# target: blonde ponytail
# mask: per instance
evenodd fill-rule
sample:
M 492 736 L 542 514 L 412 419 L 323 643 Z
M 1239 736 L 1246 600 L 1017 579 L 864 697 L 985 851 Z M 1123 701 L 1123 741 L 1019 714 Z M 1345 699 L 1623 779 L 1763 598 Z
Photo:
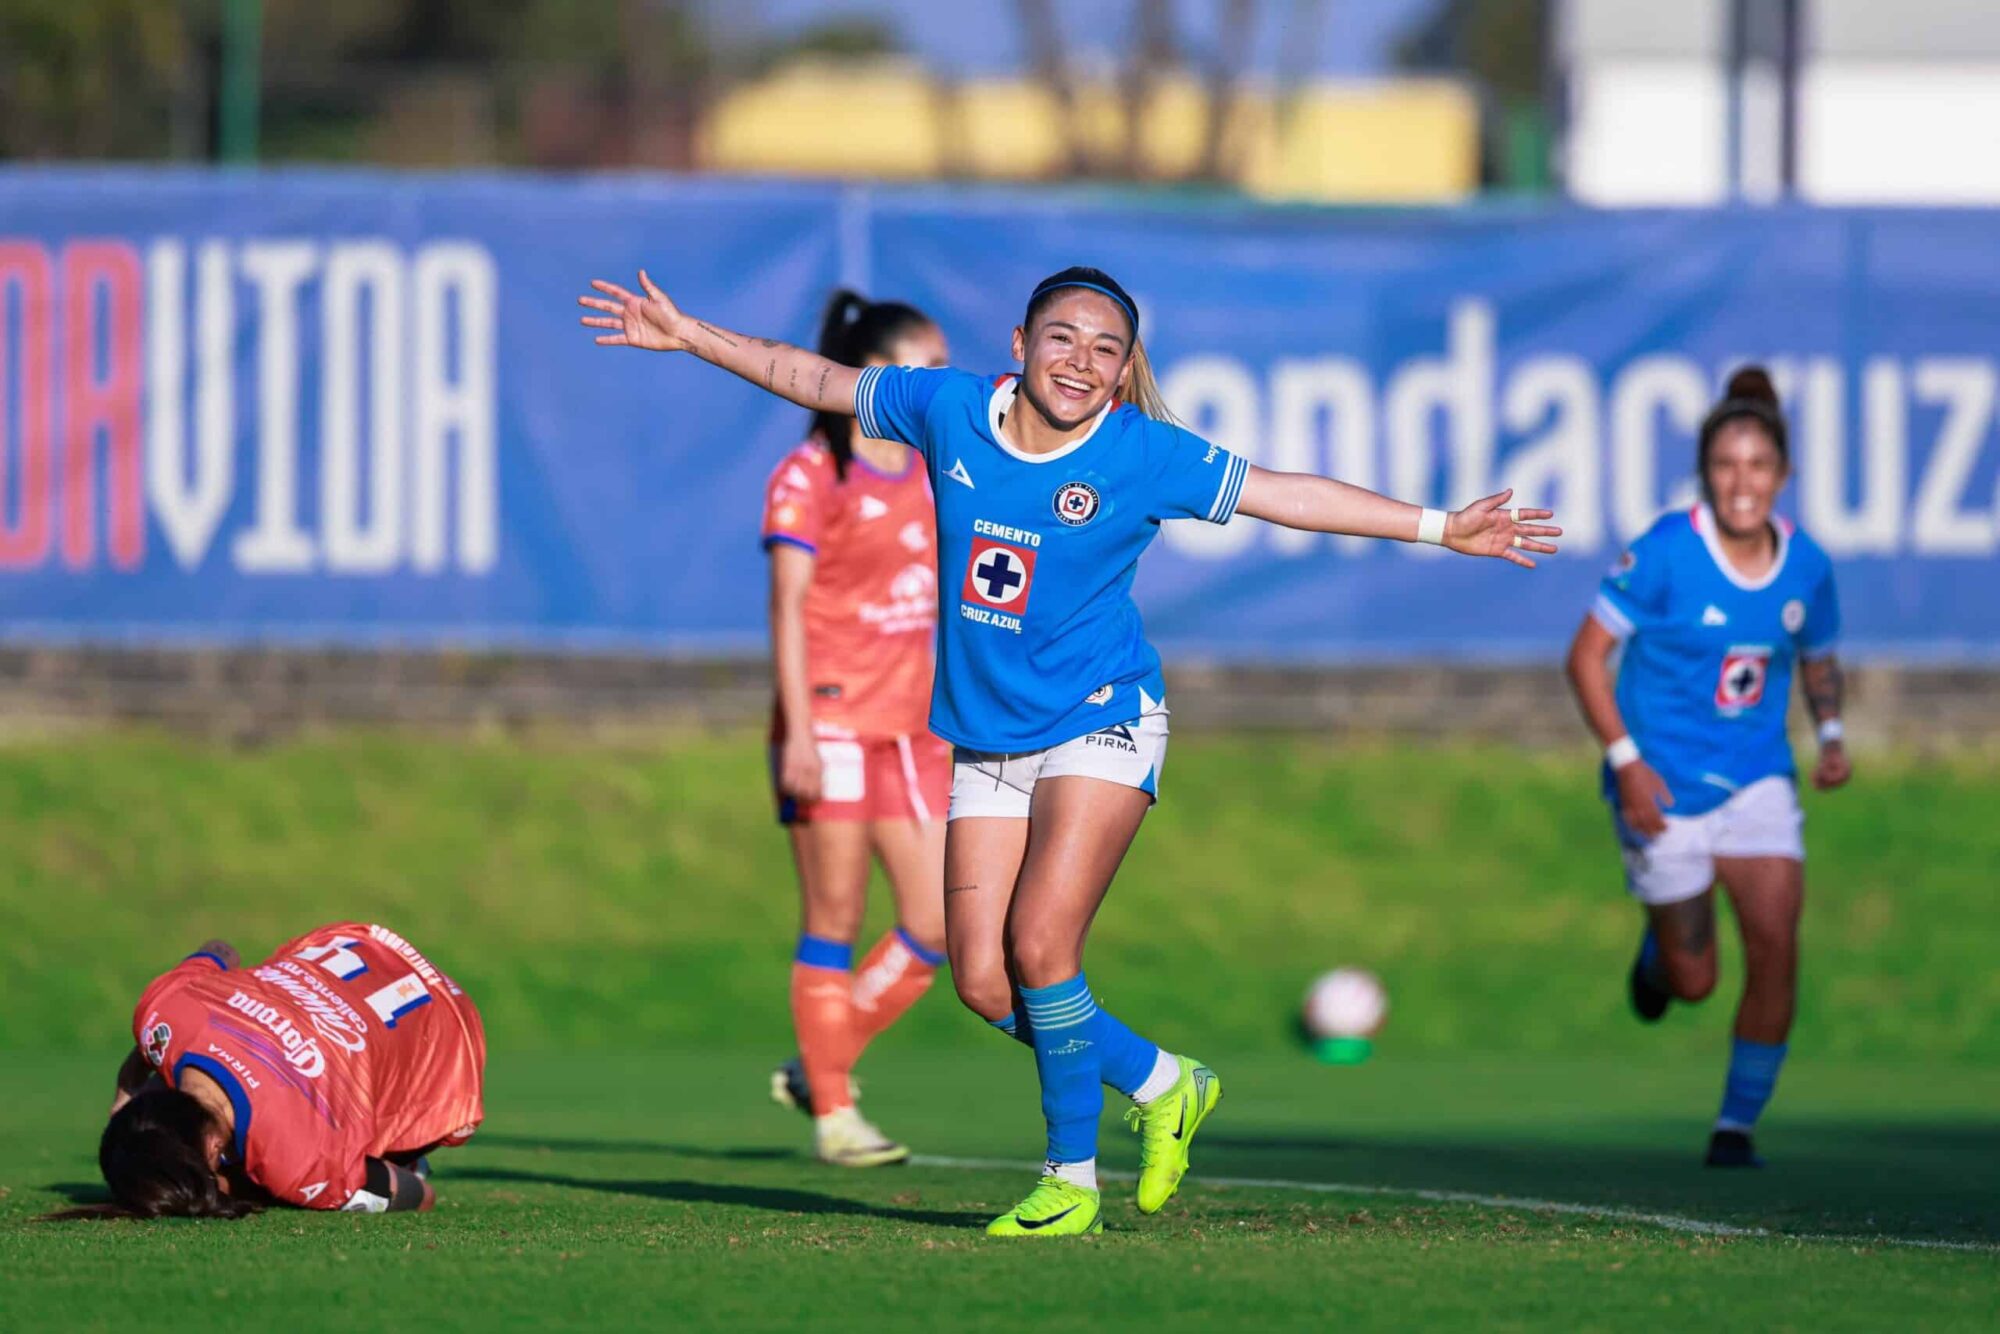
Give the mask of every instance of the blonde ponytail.
M 1143 341 L 1135 337 L 1123 398 L 1147 416 L 1170 425 L 1183 425 L 1165 402 Z

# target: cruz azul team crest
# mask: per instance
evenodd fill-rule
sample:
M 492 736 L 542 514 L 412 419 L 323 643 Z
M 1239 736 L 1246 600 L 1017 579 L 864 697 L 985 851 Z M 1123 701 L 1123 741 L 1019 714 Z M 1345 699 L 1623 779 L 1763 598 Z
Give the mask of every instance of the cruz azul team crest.
M 1055 492 L 1052 503 L 1055 516 L 1066 525 L 1076 527 L 1086 524 L 1099 512 L 1100 498 L 1096 489 L 1087 483 L 1073 481 L 1064 484 Z
M 1017 616 L 1025 609 L 1033 575 L 1035 552 L 1025 548 L 975 537 L 962 593 L 963 601 L 979 606 L 1005 611 Z

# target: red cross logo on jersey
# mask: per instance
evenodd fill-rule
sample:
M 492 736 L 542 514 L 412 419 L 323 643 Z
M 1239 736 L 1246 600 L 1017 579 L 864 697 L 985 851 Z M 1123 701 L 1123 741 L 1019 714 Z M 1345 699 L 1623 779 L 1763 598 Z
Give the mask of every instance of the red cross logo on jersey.
M 984 539 L 974 538 L 962 593 L 963 600 L 974 604 L 1004 610 L 1017 615 L 1025 609 L 1033 575 L 1035 556 L 1034 551 Z
M 1722 662 L 1715 694 L 1715 703 L 1720 709 L 1739 710 L 1756 706 L 1762 700 L 1771 650 L 1764 646 L 1737 646 L 1729 649 Z

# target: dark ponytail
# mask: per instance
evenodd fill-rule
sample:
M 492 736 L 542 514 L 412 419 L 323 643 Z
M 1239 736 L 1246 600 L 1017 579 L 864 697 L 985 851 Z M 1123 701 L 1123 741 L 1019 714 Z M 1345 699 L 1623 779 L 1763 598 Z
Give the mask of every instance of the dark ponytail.
M 222 1191 L 207 1157 L 207 1141 L 218 1131 L 214 1119 L 192 1095 L 170 1088 L 154 1088 L 136 1094 L 108 1122 L 100 1142 L 99 1165 L 116 1205 L 129 1215 L 141 1217 L 239 1218 L 258 1210 L 257 1203 Z
M 822 320 L 817 349 L 820 355 L 845 366 L 861 367 L 874 358 L 887 357 L 895 342 L 933 322 L 917 308 L 901 302 L 872 303 L 851 289 L 839 289 L 832 295 Z M 811 431 L 825 442 L 835 461 L 837 476 L 844 481 L 853 453 L 852 435 L 855 419 L 844 413 L 822 411 L 812 414 Z
M 1710 410 L 1702 424 L 1698 439 L 1697 469 L 1705 493 L 1707 468 L 1714 440 L 1724 426 L 1736 421 L 1751 421 L 1760 426 L 1772 441 L 1782 461 L 1789 467 L 1790 462 L 1787 427 L 1772 380 L 1765 369 L 1756 365 L 1745 365 L 1731 374 L 1722 399 Z

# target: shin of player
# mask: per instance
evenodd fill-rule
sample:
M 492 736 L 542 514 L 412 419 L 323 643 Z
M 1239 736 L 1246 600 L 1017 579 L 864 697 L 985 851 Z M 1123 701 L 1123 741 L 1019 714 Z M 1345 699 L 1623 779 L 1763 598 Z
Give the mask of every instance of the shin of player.
M 1624 856 L 1628 888 L 1644 907 L 1647 923 L 1627 981 L 1633 1007 L 1647 1022 L 1658 1020 L 1673 999 L 1699 1002 L 1716 985 L 1715 884 L 1729 896 L 1741 934 L 1747 968 L 1726 1081 L 1707 1160 L 1713 1166 L 1756 1166 L 1751 1133 L 1776 1087 L 1795 1007 L 1799 922 L 1804 896 L 1802 823 L 1785 717 L 1795 664 L 1822 743 L 1813 782 L 1822 789 L 1842 785 L 1851 773 L 1842 738 L 1840 674 L 1834 652 L 1840 620 L 1830 561 L 1805 535 L 1773 512 L 1789 472 L 1786 427 L 1767 376 L 1753 368 L 1738 372 L 1702 427 L 1698 448 L 1703 500 L 1694 510 L 1665 515 L 1612 567 L 1570 650 L 1569 673 L 1587 720 L 1605 747 L 1604 787 Z M 1622 643 L 1624 658 L 1614 685 L 1608 658 Z

